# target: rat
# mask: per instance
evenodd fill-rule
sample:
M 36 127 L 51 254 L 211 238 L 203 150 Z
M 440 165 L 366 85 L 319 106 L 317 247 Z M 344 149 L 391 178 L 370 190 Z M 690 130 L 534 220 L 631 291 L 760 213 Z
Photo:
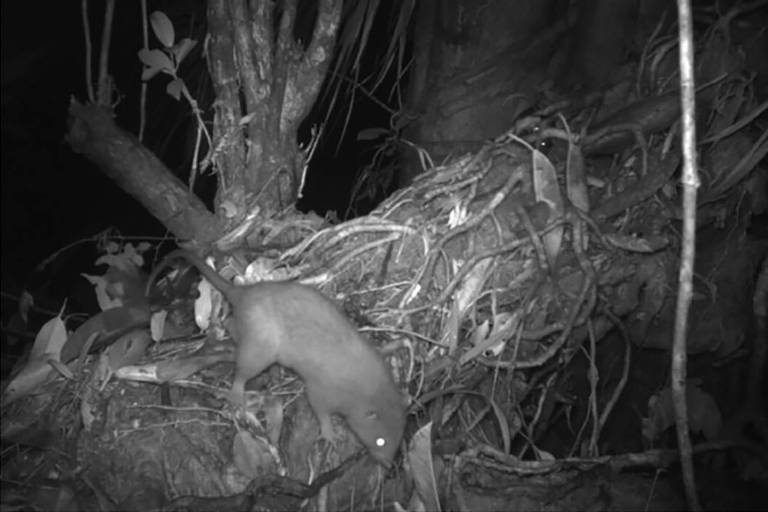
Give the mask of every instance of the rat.
M 181 258 L 192 264 L 231 303 L 233 320 L 229 325 L 230 334 L 236 342 L 235 375 L 229 394 L 230 403 L 241 406 L 245 401 L 245 383 L 275 363 L 293 370 L 304 380 L 308 401 L 320 425 L 321 436 L 327 440 L 333 439 L 331 414 L 339 414 L 377 461 L 389 468 L 402 438 L 405 424 L 406 402 L 381 356 L 363 337 L 331 300 L 314 288 L 292 281 L 268 281 L 247 285 L 236 285 L 226 280 L 194 253 L 181 249 L 170 252 L 154 269 L 147 284 L 148 290 L 158 273 L 173 260 Z

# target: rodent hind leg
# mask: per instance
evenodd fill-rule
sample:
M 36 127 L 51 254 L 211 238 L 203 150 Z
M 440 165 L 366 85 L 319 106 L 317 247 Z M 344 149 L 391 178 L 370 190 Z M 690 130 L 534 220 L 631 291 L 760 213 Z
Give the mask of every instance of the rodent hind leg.
M 232 386 L 228 394 L 228 399 L 231 404 L 238 407 L 241 407 L 245 405 L 245 384 L 247 380 L 239 371 L 236 371 Z
M 242 359 L 238 356 L 235 373 L 232 385 L 228 394 L 228 398 L 231 403 L 236 406 L 247 406 L 245 394 L 245 384 L 252 378 L 260 374 L 269 366 L 268 362 L 255 364 L 251 361 L 247 361 L 247 365 L 242 363 Z
M 235 357 L 235 374 L 228 398 L 233 405 L 240 406 L 246 405 L 245 386 L 250 379 L 260 374 L 276 360 L 276 355 L 273 348 L 262 334 L 252 331 L 247 324 L 243 324 L 236 316 L 236 321 L 230 324 L 230 334 L 236 342 L 237 347 Z

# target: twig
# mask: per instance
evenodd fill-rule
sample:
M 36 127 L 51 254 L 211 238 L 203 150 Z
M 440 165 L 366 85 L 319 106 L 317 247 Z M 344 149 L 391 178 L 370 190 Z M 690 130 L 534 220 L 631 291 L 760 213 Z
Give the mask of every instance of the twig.
M 589 341 L 589 355 L 587 358 L 589 364 L 588 379 L 590 387 L 589 408 L 590 410 L 588 415 L 592 417 L 592 432 L 589 440 L 588 451 L 589 456 L 595 456 L 599 453 L 597 448 L 600 430 L 597 399 L 599 376 L 599 371 L 596 364 L 596 346 L 597 344 L 592 319 L 587 319 L 587 329 Z
M 599 420 L 599 427 L 601 431 L 604 427 L 610 414 L 624 389 L 628 380 L 629 372 L 631 361 L 631 343 L 629 335 L 624 325 L 618 317 L 606 307 L 603 312 L 614 324 L 621 334 L 625 344 L 624 367 L 622 371 L 622 375 L 619 383 L 614 390 L 614 393 L 605 406 Z
M 141 84 L 139 102 L 139 124 L 138 137 L 139 141 L 144 142 L 144 134 L 146 126 L 146 110 L 148 83 L 142 79 Z M 140 0 L 141 16 L 141 38 L 143 45 L 143 49 L 148 51 L 148 30 L 147 21 L 148 17 L 147 12 L 147 0 Z
M 88 17 L 88 0 L 81 0 L 81 13 L 83 25 L 85 52 L 85 76 L 86 88 L 88 99 L 91 103 L 95 102 L 95 97 L 92 80 L 92 53 L 90 24 Z
M 691 444 L 687 414 L 686 392 L 687 356 L 686 342 L 688 313 L 692 294 L 693 267 L 695 251 L 696 210 L 697 190 L 699 183 L 696 165 L 695 87 L 694 83 L 692 17 L 690 0 L 677 0 L 679 33 L 679 54 L 682 124 L 683 173 L 682 177 L 683 191 L 683 233 L 682 248 L 671 367 L 672 388 L 678 444 L 687 504 L 692 511 L 700 511 L 701 507 L 696 491 Z
M 109 49 L 110 49 L 115 2 L 114 0 L 107 0 L 105 3 L 104 22 L 102 32 L 100 57 L 99 60 L 99 75 L 96 92 L 98 104 L 104 107 L 110 106 L 112 86 L 108 71 Z

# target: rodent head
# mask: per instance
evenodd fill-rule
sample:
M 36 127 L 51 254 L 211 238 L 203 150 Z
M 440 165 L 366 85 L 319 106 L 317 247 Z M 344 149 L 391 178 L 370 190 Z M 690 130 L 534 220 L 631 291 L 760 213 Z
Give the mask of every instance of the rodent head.
M 356 434 L 372 455 L 378 462 L 387 467 L 391 466 L 392 461 L 399 447 L 402 438 L 405 425 L 405 410 L 399 403 L 393 407 L 385 409 L 379 408 L 358 408 L 348 415 L 346 419 L 350 427 Z

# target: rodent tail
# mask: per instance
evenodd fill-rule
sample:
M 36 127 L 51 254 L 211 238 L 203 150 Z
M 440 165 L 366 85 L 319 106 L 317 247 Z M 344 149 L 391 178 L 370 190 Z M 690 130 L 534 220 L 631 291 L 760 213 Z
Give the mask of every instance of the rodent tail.
M 159 264 L 155 266 L 148 279 L 145 293 L 148 297 L 152 285 L 158 274 L 174 260 L 178 258 L 184 259 L 197 268 L 200 273 L 216 288 L 224 294 L 228 301 L 236 290 L 236 286 L 225 279 L 209 266 L 205 262 L 202 258 L 187 250 L 182 249 L 178 249 L 167 254 Z

